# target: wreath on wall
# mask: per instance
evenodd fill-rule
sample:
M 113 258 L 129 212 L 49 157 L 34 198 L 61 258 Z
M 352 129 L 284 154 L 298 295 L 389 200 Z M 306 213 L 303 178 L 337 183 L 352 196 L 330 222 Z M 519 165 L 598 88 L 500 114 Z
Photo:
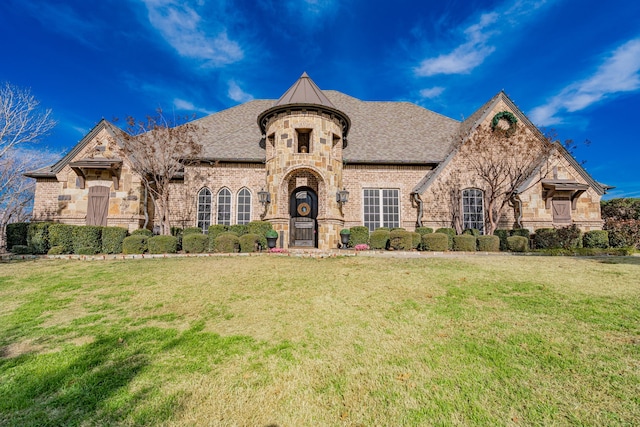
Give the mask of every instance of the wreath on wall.
M 498 113 L 493 117 L 491 125 L 493 131 L 496 131 L 496 129 L 503 130 L 497 127 L 501 119 L 506 120 L 509 124 L 509 128 L 502 131 L 508 136 L 509 136 L 515 133 L 516 127 L 517 119 L 511 112 L 507 111 L 503 111 Z

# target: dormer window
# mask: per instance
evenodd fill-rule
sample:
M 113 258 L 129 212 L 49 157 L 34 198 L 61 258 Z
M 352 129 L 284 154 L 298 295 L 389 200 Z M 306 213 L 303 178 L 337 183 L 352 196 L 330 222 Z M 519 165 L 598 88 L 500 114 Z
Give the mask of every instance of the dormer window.
M 297 153 L 310 153 L 311 133 L 311 129 L 296 129 L 297 139 Z

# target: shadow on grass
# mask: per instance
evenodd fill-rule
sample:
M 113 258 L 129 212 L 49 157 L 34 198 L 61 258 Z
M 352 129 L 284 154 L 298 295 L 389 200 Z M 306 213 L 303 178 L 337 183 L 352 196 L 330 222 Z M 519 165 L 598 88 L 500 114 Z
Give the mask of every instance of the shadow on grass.
M 147 357 L 140 350 L 128 349 L 127 341 L 136 339 L 133 333 L 123 338 L 118 336 L 102 336 L 92 343 L 80 347 L 68 346 L 59 352 L 47 354 L 27 354 L 9 359 L 0 359 L 0 424 L 20 426 L 61 425 L 113 425 L 133 415 L 134 422 L 144 424 L 144 408 L 149 406 L 149 400 L 154 391 L 150 388 L 144 388 L 132 393 L 128 386 L 148 363 Z M 153 423 L 165 420 L 172 415 L 171 407 L 159 408 L 154 399 Z M 174 403 L 167 400 L 164 404 L 170 406 Z
M 613 257 L 598 258 L 598 262 L 606 264 L 621 264 L 636 265 L 640 265 L 640 257 L 636 256 L 611 256 Z

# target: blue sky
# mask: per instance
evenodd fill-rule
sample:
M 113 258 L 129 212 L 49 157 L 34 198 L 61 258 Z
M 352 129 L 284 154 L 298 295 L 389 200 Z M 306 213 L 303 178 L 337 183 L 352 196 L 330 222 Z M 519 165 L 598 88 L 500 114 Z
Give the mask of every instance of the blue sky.
M 640 141 L 636 125 L 640 108 L 640 10 L 639 1 L 551 0 L 490 1 L 458 0 L 443 1 L 311 0 L 147 0 L 57 1 L 3 0 L 0 4 L 0 36 L 3 41 L 0 80 L 29 88 L 45 107 L 52 108 L 58 124 L 53 134 L 40 143 L 40 149 L 66 152 L 102 118 L 142 117 L 158 108 L 199 117 L 254 99 L 277 99 L 305 70 L 322 89 L 334 89 L 364 100 L 410 101 L 452 118 L 464 119 L 503 88 L 534 124 L 556 131 L 560 139 L 572 139 L 578 143 L 575 156 L 598 181 L 617 187 L 608 196 L 640 197 L 640 175 L 637 168 Z

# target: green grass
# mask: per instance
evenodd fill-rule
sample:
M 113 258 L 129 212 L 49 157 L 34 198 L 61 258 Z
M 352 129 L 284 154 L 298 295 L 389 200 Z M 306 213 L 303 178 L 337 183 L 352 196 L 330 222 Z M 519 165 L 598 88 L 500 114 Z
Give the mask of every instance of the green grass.
M 283 426 L 350 425 L 636 425 L 640 423 L 640 257 L 594 258 L 494 256 L 490 257 L 401 259 L 357 257 L 321 259 L 262 256 L 248 257 L 180 258 L 93 262 L 46 260 L 0 264 L 0 425 L 19 426 L 64 425 L 274 425 Z

